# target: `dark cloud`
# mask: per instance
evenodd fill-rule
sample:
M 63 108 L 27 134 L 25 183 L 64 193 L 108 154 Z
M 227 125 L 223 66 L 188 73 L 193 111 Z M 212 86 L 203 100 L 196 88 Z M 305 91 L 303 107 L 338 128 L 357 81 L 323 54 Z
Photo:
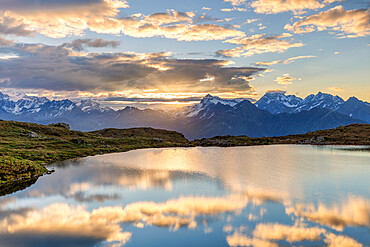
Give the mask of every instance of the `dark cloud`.
M 71 48 L 77 51 L 81 51 L 85 49 L 85 47 L 101 48 L 104 47 L 116 47 L 121 43 L 118 41 L 106 41 L 102 39 L 93 39 L 95 40 L 89 39 L 77 39 L 69 43 L 65 43 L 60 47 L 66 47 Z
M 252 75 L 265 69 L 250 67 L 228 67 L 231 63 L 225 60 L 209 59 L 174 59 L 167 53 L 138 53 L 128 52 L 124 53 L 90 54 L 81 57 L 74 52 L 63 47 L 58 47 L 42 45 L 18 45 L 12 48 L 2 49 L 8 53 L 16 54 L 20 57 L 7 60 L 0 60 L 0 76 L 7 79 L 6 83 L 0 83 L 0 87 L 30 89 L 41 89 L 63 91 L 114 91 L 134 89 L 157 89 L 162 92 L 208 92 L 213 93 L 220 92 L 251 91 L 254 89 L 249 84 Z
M 5 17 L 0 17 L 0 34 L 7 35 L 27 36 L 34 32 L 28 30 L 26 25 L 12 18 L 7 17 L 3 16 Z
M 9 40 L 6 39 L 0 36 L 0 47 L 5 46 L 9 46 L 13 45 L 13 41 Z

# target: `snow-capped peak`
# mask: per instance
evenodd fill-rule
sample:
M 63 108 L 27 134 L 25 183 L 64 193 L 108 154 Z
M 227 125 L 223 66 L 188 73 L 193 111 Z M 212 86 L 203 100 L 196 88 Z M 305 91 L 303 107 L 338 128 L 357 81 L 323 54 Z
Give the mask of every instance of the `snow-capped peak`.
M 243 99 L 223 99 L 219 97 L 210 95 L 211 94 L 207 94 L 201 101 L 200 104 L 204 105 L 213 104 L 217 105 L 218 104 L 228 105 L 232 107 L 239 103 Z
M 88 100 L 82 100 L 77 103 L 77 105 L 82 111 L 90 113 L 93 111 L 97 111 L 97 112 L 101 113 L 109 111 L 113 111 L 114 110 L 108 107 L 101 106 L 98 102 L 91 99 L 86 99 Z
M 44 97 L 28 96 L 25 94 L 13 94 L 13 95 L 9 97 L 8 95 L 0 93 L 0 100 L 5 100 L 7 104 L 4 104 L 3 108 L 6 112 L 18 115 L 28 111 L 34 113 L 34 112 L 38 112 L 40 110 L 40 106 L 50 101 L 48 99 Z
M 307 96 L 298 106 L 295 112 L 299 112 L 305 110 L 310 110 L 317 107 L 322 108 L 327 108 L 333 110 L 337 110 L 341 104 L 342 105 L 345 101 L 343 99 L 338 96 L 333 96 L 333 95 L 320 92 L 319 91 L 316 95 L 312 94 Z
M 285 95 L 285 92 L 275 92 L 273 93 L 267 92 L 264 96 L 259 99 L 255 104 L 258 108 L 269 111 L 270 112 L 274 114 L 280 113 L 283 112 L 288 112 L 293 108 L 297 107 L 302 101 L 302 99 L 294 95 Z
M 188 117 L 194 117 L 204 110 L 205 110 L 210 106 L 219 104 L 232 107 L 236 105 L 244 99 L 223 99 L 219 97 L 210 95 L 211 94 L 207 94 L 200 102 L 200 103 L 190 106 L 184 108 L 179 111 L 176 115 Z

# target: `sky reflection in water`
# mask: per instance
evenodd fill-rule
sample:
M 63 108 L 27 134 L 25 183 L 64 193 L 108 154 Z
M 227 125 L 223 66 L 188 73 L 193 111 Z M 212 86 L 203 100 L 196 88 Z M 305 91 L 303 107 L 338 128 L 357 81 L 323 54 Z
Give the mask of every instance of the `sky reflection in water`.
M 370 174 L 370 152 L 341 150 L 334 147 L 293 146 L 271 146 L 226 148 L 190 148 L 138 150 L 124 153 L 90 157 L 56 165 L 54 174 L 40 178 L 35 185 L 23 191 L 0 198 L 0 246 L 213 246 L 277 246 L 282 245 L 305 246 L 367 246 L 370 242 L 370 183 L 368 179 Z

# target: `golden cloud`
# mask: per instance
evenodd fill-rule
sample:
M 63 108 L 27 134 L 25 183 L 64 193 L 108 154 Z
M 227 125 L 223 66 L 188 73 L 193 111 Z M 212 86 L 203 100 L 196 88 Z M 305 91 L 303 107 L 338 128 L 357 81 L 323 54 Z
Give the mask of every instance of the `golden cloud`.
M 147 201 L 131 203 L 125 206 L 103 207 L 95 209 L 90 212 L 83 206 L 71 206 L 67 204 L 58 203 L 47 206 L 41 209 L 34 209 L 26 211 L 22 214 L 16 213 L 11 213 L 0 220 L 0 234 L 41 234 L 74 237 L 90 237 L 95 239 L 125 243 L 130 239 L 131 233 L 123 231 L 119 223 L 132 223 L 140 227 L 147 225 L 154 225 L 160 227 L 168 227 L 175 230 L 181 227 L 195 228 L 198 225 L 194 218 L 199 215 L 216 215 L 229 212 L 240 212 L 250 202 L 271 199 L 271 195 L 251 193 L 232 194 L 224 197 L 182 197 L 158 203 Z M 85 190 L 91 186 L 87 184 L 74 184 L 69 187 L 70 193 L 75 193 L 80 190 Z
M 328 233 L 326 234 L 325 235 L 326 239 L 324 240 L 326 244 L 327 242 L 328 247 L 344 247 L 342 246 L 351 247 L 362 247 L 362 244 L 359 243 L 353 239 L 349 237 L 340 235 L 336 235 L 332 233 Z
M 328 90 L 333 91 L 338 91 L 336 92 L 342 91 L 342 88 L 336 87 L 329 87 Z
M 297 0 L 259 0 L 252 2 L 250 6 L 254 8 L 256 13 L 274 14 L 289 11 L 291 11 L 296 14 L 301 13 L 303 13 L 303 10 L 308 9 L 315 9 L 322 8 L 326 5 L 316 0 L 307 0 L 303 1 Z
M 290 58 L 283 60 L 277 60 L 269 62 L 257 62 L 254 64 L 258 65 L 269 66 L 277 64 L 289 64 L 299 59 L 310 58 L 314 58 L 317 56 L 308 55 L 310 56 L 298 56 Z
M 316 227 L 309 228 L 298 226 L 289 226 L 278 224 L 258 224 L 253 232 L 253 236 L 265 240 L 285 240 L 289 242 L 292 242 L 308 240 L 313 241 L 321 239 L 320 235 L 326 232 L 324 229 Z
M 227 241 L 228 245 L 233 247 L 236 246 L 245 246 L 264 247 L 278 247 L 278 244 L 263 240 L 255 238 L 250 238 L 236 231 L 233 235 L 227 236 Z
M 58 38 L 75 35 L 83 35 L 86 30 L 90 30 L 97 33 L 118 34 L 122 34 L 139 38 L 156 36 L 185 41 L 214 40 L 222 40 L 228 38 L 245 36 L 244 32 L 235 29 L 212 24 L 194 24 L 194 19 L 197 15 L 193 12 L 181 12 L 170 10 L 166 12 L 149 15 L 135 14 L 130 17 L 120 18 L 117 17 L 121 10 L 119 9 L 128 7 L 127 2 L 120 0 L 105 0 L 101 2 L 94 2 L 83 5 L 78 5 L 50 6 L 38 9 L 29 9 L 26 11 L 18 9 L 14 9 L 6 10 L 0 18 L 0 24 L 8 24 L 4 21 L 9 20 L 17 24 L 11 29 L 18 35 L 27 35 L 22 33 L 38 32 L 49 37 Z
M 265 34 L 259 34 L 248 37 L 238 37 L 224 41 L 231 44 L 242 45 L 233 49 L 219 51 L 218 54 L 228 57 L 253 56 L 252 55 L 265 53 L 272 52 L 284 52 L 290 48 L 297 47 L 301 47 L 305 45 L 302 43 L 293 43 L 292 39 L 288 39 L 292 35 L 287 33 L 282 33 L 284 34 L 269 36 Z
M 305 33 L 312 32 L 316 30 L 321 31 L 330 28 L 335 31 L 339 32 L 339 36 L 343 38 L 349 38 L 362 37 L 366 36 L 370 34 L 370 9 L 362 9 L 348 10 L 348 11 L 341 6 L 336 6 L 336 7 L 320 13 L 309 16 L 302 20 L 296 22 L 292 25 L 287 24 L 284 29 L 290 30 L 296 33 Z
M 258 224 L 254 230 L 251 237 L 243 234 L 238 229 L 231 235 L 227 236 L 227 241 L 230 246 L 259 246 L 263 247 L 268 246 L 280 246 L 276 241 L 287 241 L 290 243 L 304 241 L 317 241 L 323 238 L 325 243 L 330 247 L 348 246 L 349 247 L 361 247 L 362 245 L 353 239 L 347 236 L 332 234 L 334 233 L 329 232 L 323 228 L 316 227 L 294 226 L 283 225 L 279 224 L 268 223 L 266 224 Z M 234 227 L 228 225 L 225 232 L 231 232 Z
M 247 0 L 224 0 L 225 2 L 229 2 L 233 5 L 240 5 L 246 3 Z
M 33 8 L 13 9 L 5 10 L 2 19 L 10 18 L 25 26 L 25 30 L 29 32 L 37 32 L 53 38 L 62 38 L 71 35 L 81 35 L 83 31 L 90 27 L 90 20 L 94 20 L 94 23 L 106 23 L 107 27 L 114 23 L 118 26 L 118 20 L 113 18 L 119 13 L 119 9 L 128 7 L 127 2 L 122 0 L 105 0 L 100 2 L 92 2 L 88 4 L 78 4 L 59 6 L 52 6 Z
M 0 221 L 0 233 L 5 234 L 51 234 L 61 236 L 70 236 L 89 237 L 102 240 L 113 241 L 117 241 L 123 244 L 129 240 L 132 234 L 128 232 L 122 232 L 121 228 L 114 218 L 110 217 L 95 217 L 97 214 L 96 210 L 90 213 L 82 206 L 70 206 L 66 204 L 53 204 L 40 210 L 32 210 L 23 215 L 12 214 Z
M 276 84 L 285 85 L 291 85 L 295 79 L 296 80 L 297 80 L 297 78 L 291 77 L 289 74 L 284 74 L 283 76 L 279 77 L 278 76 L 276 80 L 274 80 L 278 83 Z M 301 80 L 301 78 L 298 78 L 298 81 L 299 80 Z
M 370 201 L 362 198 L 350 198 L 348 201 L 341 204 L 330 207 L 320 204 L 317 208 L 312 205 L 297 205 L 294 207 L 287 207 L 285 211 L 289 214 L 293 213 L 294 214 L 305 218 L 311 221 L 330 226 L 335 228 L 340 229 L 347 226 L 370 226 Z

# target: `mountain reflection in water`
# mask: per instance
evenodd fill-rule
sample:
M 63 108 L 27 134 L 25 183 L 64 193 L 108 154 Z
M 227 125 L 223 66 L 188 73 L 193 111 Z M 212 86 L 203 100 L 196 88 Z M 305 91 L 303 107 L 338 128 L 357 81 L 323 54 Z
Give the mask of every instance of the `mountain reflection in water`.
M 25 190 L 0 198 L 0 246 L 219 246 L 323 246 L 367 246 L 370 242 L 370 183 L 368 179 L 370 172 L 370 152 L 348 151 L 330 147 L 297 146 L 283 145 L 275 146 L 224 148 L 185 148 L 140 150 L 85 158 L 56 165 L 54 174 L 40 178 L 35 184 Z

